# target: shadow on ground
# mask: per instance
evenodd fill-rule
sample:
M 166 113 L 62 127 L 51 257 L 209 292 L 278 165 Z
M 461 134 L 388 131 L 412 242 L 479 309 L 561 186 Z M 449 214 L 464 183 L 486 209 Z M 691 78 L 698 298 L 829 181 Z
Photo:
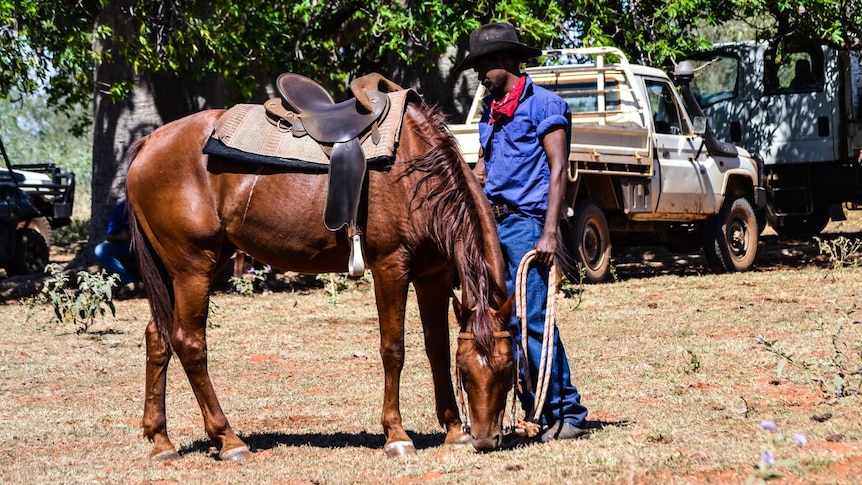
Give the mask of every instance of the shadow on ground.
M 341 448 L 359 448 L 378 449 L 382 451 L 385 441 L 382 433 L 370 433 L 364 431 L 356 433 L 338 432 L 333 434 L 313 433 L 303 433 L 295 434 L 275 432 L 240 434 L 240 438 L 247 444 L 252 452 L 264 451 L 280 447 L 295 447 L 308 446 L 318 448 L 334 449 Z M 442 446 L 445 436 L 444 432 L 428 433 L 416 433 L 408 430 L 407 432 L 417 450 L 436 448 Z M 199 453 L 208 454 L 214 458 L 218 456 L 218 451 L 209 440 L 201 439 L 179 449 L 179 454 Z M 585 427 L 594 432 L 610 427 L 622 427 L 630 425 L 630 421 L 609 421 L 587 420 Z
M 711 273 L 702 251 L 691 253 L 679 253 L 660 246 L 626 248 L 613 254 L 613 270 L 617 280 L 622 280 L 669 275 L 685 276 L 707 274 Z M 810 267 L 829 267 L 832 263 L 827 255 L 821 254 L 818 241 L 813 239 L 801 241 L 783 238 L 773 234 L 761 236 L 756 259 L 752 271 L 769 271 Z M 862 240 L 862 232 L 852 233 L 827 233 L 817 236 L 823 241 L 829 241 L 842 237 L 852 240 Z M 860 254 L 856 254 L 854 258 L 859 259 Z

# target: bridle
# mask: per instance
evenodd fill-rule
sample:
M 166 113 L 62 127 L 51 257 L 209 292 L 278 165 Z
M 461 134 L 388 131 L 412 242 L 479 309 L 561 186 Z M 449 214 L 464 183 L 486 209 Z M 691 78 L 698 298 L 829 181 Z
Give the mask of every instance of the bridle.
M 466 404 L 464 384 L 459 367 L 456 362 L 455 371 L 455 375 L 457 383 L 456 389 L 458 402 L 464 419 L 462 427 L 464 432 L 470 432 L 470 411 Z M 492 335 L 493 339 L 512 339 L 511 331 L 506 330 L 494 331 Z M 514 418 L 514 413 L 515 387 L 517 383 L 517 365 L 512 372 L 513 378 L 513 397 L 512 402 L 511 417 Z M 475 340 L 475 335 L 471 332 L 460 332 L 458 335 L 458 340 Z

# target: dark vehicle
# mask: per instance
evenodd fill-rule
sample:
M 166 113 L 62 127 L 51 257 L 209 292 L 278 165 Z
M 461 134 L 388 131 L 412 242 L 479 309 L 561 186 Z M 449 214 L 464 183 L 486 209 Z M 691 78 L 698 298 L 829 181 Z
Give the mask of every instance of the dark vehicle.
M 70 224 L 74 202 L 75 180 L 74 173 L 65 172 L 52 163 L 11 165 L 1 139 L 0 147 L 6 170 L 0 170 L 0 265 L 9 276 L 20 275 L 41 274 L 49 261 L 49 250 L 52 238 L 51 231 Z
M 802 239 L 818 235 L 830 221 L 845 220 L 844 207 L 862 207 L 862 52 L 836 49 L 813 42 L 792 42 L 788 40 L 780 49 L 767 43 L 750 41 L 715 45 L 713 50 L 691 56 L 695 71 L 692 88 L 717 137 L 745 148 L 764 163 L 763 182 L 766 192 L 765 218 L 779 235 Z

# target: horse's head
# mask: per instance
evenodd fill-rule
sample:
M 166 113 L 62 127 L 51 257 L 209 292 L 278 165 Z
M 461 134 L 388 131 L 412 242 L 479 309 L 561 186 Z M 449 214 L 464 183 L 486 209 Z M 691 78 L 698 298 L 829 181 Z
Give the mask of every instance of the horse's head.
M 493 329 L 507 329 L 511 318 L 513 301 L 510 297 L 498 310 L 486 308 L 486 315 L 479 315 L 476 310 L 467 308 L 459 302 L 457 298 L 453 298 L 453 308 L 461 329 L 458 340 L 456 363 L 460 384 L 467 395 L 472 443 L 477 451 L 484 452 L 499 449 L 502 443 L 502 424 L 508 393 L 512 389 L 514 368 L 511 335 L 508 330 L 497 330 L 487 337 L 491 341 L 490 345 L 481 345 L 480 336 L 473 332 L 477 319 L 487 318 L 494 323 Z

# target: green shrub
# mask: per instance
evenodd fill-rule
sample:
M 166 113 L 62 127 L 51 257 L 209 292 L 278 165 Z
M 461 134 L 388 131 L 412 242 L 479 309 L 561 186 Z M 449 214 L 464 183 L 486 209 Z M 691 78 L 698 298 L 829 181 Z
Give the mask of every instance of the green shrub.
M 229 282 L 235 291 L 242 296 L 250 297 L 254 295 L 256 285 L 265 281 L 272 269 L 272 268 L 268 265 L 260 269 L 252 268 L 247 272 L 240 276 L 231 276 Z
M 858 254 L 862 246 L 862 242 L 858 239 L 851 239 L 844 236 L 840 236 L 834 239 L 826 240 L 817 237 L 813 238 L 817 241 L 819 252 L 827 256 L 833 269 L 839 269 L 848 266 L 854 266 L 857 264 Z
M 73 325 L 78 334 L 86 332 L 98 316 L 104 316 L 109 309 L 113 317 L 117 314 L 113 301 L 113 288 L 118 286 L 119 276 L 114 274 L 108 275 L 104 269 L 94 275 L 85 271 L 77 272 L 77 287 L 69 287 L 69 275 L 63 272 L 61 266 L 57 264 L 50 264 L 45 267 L 45 272 L 50 274 L 38 295 L 27 300 L 30 310 L 28 317 L 33 315 L 37 305 L 50 303 L 54 312 L 54 323 L 61 325 Z

